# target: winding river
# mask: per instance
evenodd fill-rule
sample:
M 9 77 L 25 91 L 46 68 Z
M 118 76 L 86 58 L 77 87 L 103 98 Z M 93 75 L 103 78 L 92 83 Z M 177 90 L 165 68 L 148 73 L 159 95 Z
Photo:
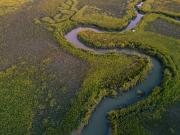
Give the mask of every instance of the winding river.
M 110 133 L 110 129 L 108 123 L 107 117 L 107 113 L 113 110 L 125 107 L 126 106 L 136 103 L 146 97 L 152 90 L 154 88 L 159 85 L 160 85 L 162 77 L 162 70 L 163 72 L 162 66 L 159 61 L 155 58 L 150 56 L 153 67 L 145 79 L 145 80 L 138 84 L 127 92 L 119 94 L 119 95 L 113 98 L 107 97 L 103 98 L 103 100 L 99 103 L 94 111 L 91 116 L 89 122 L 81 131 L 81 133 L 77 133 L 77 134 L 86 135 L 109 135 Z M 74 29 L 67 34 L 65 36 L 66 39 L 76 47 L 85 50 L 91 51 L 99 55 L 115 51 L 118 53 L 123 53 L 127 55 L 140 55 L 143 57 L 146 55 L 142 53 L 135 50 L 119 49 L 97 49 L 91 48 L 79 41 L 77 36 L 79 31 L 87 30 L 91 30 L 100 33 L 100 32 L 104 32 L 106 31 L 101 31 L 95 28 L 79 27 Z M 135 27 L 139 22 L 143 16 L 143 14 L 137 13 L 137 17 L 129 23 L 129 25 L 123 30 L 119 32 L 123 32 L 131 29 Z M 144 96 L 138 96 L 137 92 L 138 90 L 142 90 L 144 92 Z M 138 3 L 140 4 L 135 6 L 139 7 L 144 3 Z

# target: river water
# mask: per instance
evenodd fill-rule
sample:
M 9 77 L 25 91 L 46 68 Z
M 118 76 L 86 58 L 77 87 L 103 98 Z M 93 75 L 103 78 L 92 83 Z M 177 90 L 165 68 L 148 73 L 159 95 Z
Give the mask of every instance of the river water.
M 149 56 L 153 65 L 152 69 L 151 70 L 146 77 L 145 80 L 138 84 L 127 92 L 122 93 L 115 97 L 114 98 L 106 97 L 96 106 L 96 108 L 92 114 L 88 123 L 81 131 L 81 133 L 77 133 L 77 134 L 86 135 L 108 135 L 110 134 L 110 130 L 107 118 L 107 113 L 113 110 L 123 108 L 129 105 L 136 103 L 144 98 L 150 94 L 155 87 L 161 84 L 162 74 L 163 69 L 161 64 L 156 58 L 152 57 Z M 76 47 L 85 50 L 91 51 L 99 55 L 107 53 L 114 51 L 116 51 L 116 53 L 123 53 L 129 55 L 139 55 L 143 57 L 146 57 L 146 55 L 142 53 L 135 50 L 127 49 L 95 49 L 87 46 L 80 41 L 79 40 L 77 36 L 80 31 L 89 30 L 100 33 L 106 31 L 101 31 L 95 28 L 85 27 L 79 27 L 74 29 L 65 35 L 65 38 Z M 126 28 L 119 32 L 124 32 L 131 29 L 135 28 L 135 27 L 140 21 L 144 15 L 139 13 L 138 12 L 136 18 L 132 20 Z M 136 93 L 140 90 L 143 91 L 144 95 L 140 96 Z M 137 4 L 137 8 L 143 5 L 143 3 L 142 2 Z

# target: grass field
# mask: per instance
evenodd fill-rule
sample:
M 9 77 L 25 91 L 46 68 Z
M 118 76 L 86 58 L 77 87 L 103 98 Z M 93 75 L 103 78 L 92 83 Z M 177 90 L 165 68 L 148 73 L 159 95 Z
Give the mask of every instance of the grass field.
M 74 48 L 64 37 L 65 33 L 82 23 L 87 24 L 96 25 L 102 28 L 111 29 L 122 28 L 134 14 L 132 8 L 137 1 L 132 1 L 128 4 L 123 0 L 120 1 L 114 0 L 104 2 L 104 0 L 91 1 L 87 0 L 82 1 L 80 0 L 41 0 L 33 3 L 22 9 L 18 5 L 19 9 L 13 10 L 14 14 L 6 14 L 0 18 L 0 86 L 0 134 L 56 134 L 60 135 L 69 134 L 75 129 L 87 123 L 93 110 L 103 97 L 109 95 L 115 96 L 121 87 L 126 89 L 135 85 L 138 81 L 142 80 L 149 70 L 151 66 L 147 59 L 136 56 L 119 55 L 114 53 L 100 56 Z M 112 111 L 108 117 L 111 124 L 113 135 L 121 134 L 126 135 L 131 134 L 135 135 L 144 134 L 155 134 L 160 132 L 174 134 L 179 134 L 179 109 L 180 90 L 179 74 L 180 72 L 180 58 L 179 53 L 180 49 L 179 30 L 179 22 L 162 15 L 154 14 L 147 15 L 136 29 L 136 32 L 129 31 L 125 33 L 104 33 L 100 34 L 89 31 L 81 32 L 78 37 L 91 47 L 105 48 L 124 47 L 137 48 L 160 59 L 164 66 L 164 72 L 163 81 L 161 87 L 157 87 L 151 95 L 144 100 L 136 104 L 121 110 Z M 160 28 L 153 29 L 158 26 L 163 26 Z M 47 28 L 51 33 L 43 28 Z M 164 8 L 162 12 L 167 11 Z M 118 14 L 119 8 L 121 10 Z M 153 126 L 155 122 L 157 125 Z
M 160 35 L 169 37 L 170 38 L 180 39 L 180 25 L 179 21 L 160 15 L 155 14 L 151 14 L 146 17 L 146 21 L 143 21 L 139 27 L 143 28 L 145 32 L 152 32 Z M 108 37 L 107 38 L 106 34 L 100 34 L 89 31 L 84 32 L 84 31 L 79 33 L 79 38 L 83 39 L 94 47 L 98 47 L 98 48 L 110 46 L 113 47 L 120 46 L 124 47 L 122 43 L 123 41 L 125 46 L 126 43 L 127 45 L 126 38 L 127 38 L 126 36 L 122 34 L 121 38 L 118 39 L 118 35 L 113 33 L 108 35 L 113 35 Z M 96 45 L 95 46 L 92 42 L 96 43 Z
M 86 78 L 83 83 L 81 89 L 74 100 L 70 110 L 67 113 L 59 127 L 53 128 L 46 130 L 47 133 L 52 134 L 56 134 L 56 133 L 64 135 L 65 133 L 70 134 L 72 130 L 76 129 L 81 124 L 86 124 L 94 108 L 100 101 L 104 96 L 109 95 L 115 95 L 119 87 L 126 89 L 136 84 L 138 80 L 141 80 L 150 69 L 150 63 L 146 59 L 135 56 L 131 56 L 111 54 L 107 55 L 97 56 L 90 53 L 79 50 L 75 48 L 69 43 L 64 39 L 64 34 L 69 30 L 77 24 L 71 21 L 67 21 L 62 23 L 57 23 L 54 35 L 58 41 L 61 47 L 70 52 L 74 55 L 78 56 L 81 58 L 86 60 L 90 64 L 90 68 L 87 74 Z M 128 66 L 132 72 L 126 73 L 125 70 Z M 143 70 L 145 72 L 139 72 Z M 127 62 L 122 62 L 125 60 Z
M 94 107 L 100 100 L 104 96 L 109 94 L 112 95 L 116 94 L 118 86 L 119 87 L 127 88 L 136 84 L 137 81 L 143 78 L 149 69 L 149 63 L 146 59 L 135 56 L 131 56 L 111 54 L 102 56 L 98 56 L 73 48 L 64 38 L 63 34 L 76 23 L 72 23 L 70 20 L 71 16 L 75 13 L 74 4 L 71 0 L 64 3 L 63 1 L 55 0 L 52 3 L 46 0 L 42 0 L 28 5 L 32 8 L 21 8 L 12 14 L 5 15 L 0 18 L 0 31 L 1 47 L 0 51 L 1 59 L 0 63 L 1 67 L 0 80 L 0 92 L 1 98 L 0 107 L 1 105 L 0 114 L 0 134 L 62 134 L 69 133 L 78 126 L 81 122 L 86 123 Z M 44 23 L 49 29 L 52 28 L 55 30 L 54 36 L 59 40 L 60 46 L 54 41 L 52 34 L 43 29 Z M 128 66 L 131 71 L 127 74 L 125 70 Z M 111 85 L 112 81 L 115 84 Z
M 21 5 L 29 1 L 27 0 L 1 0 L 0 3 L 0 16 L 4 15 L 8 13 L 13 12 L 18 9 Z
M 126 26 L 131 19 L 136 15 L 134 9 L 133 9 L 138 0 L 128 1 L 130 0 L 109 0 L 111 1 L 99 0 L 95 1 L 95 0 L 92 1 L 88 0 L 83 0 L 78 3 L 77 6 L 79 9 L 78 13 L 73 17 L 73 21 L 74 20 L 81 23 L 86 24 L 96 25 L 97 26 L 108 29 L 120 29 Z
M 54 41 L 52 34 L 47 31 L 42 27 L 34 24 L 33 20 L 42 16 L 52 14 L 52 10 L 59 2 L 59 6 L 61 1 L 57 0 L 53 5 L 50 1 L 45 0 L 43 1 L 37 1 L 28 5 L 29 6 L 22 9 L 20 8 L 11 14 L 0 17 L 0 68 L 1 72 L 0 91 L 1 98 L 0 107 L 1 105 L 0 114 L 0 134 L 18 134 L 43 133 L 45 129 L 43 125 L 44 120 L 49 127 L 54 127 L 62 120 L 73 98 L 80 87 L 88 69 L 88 63 L 70 54 L 58 47 L 58 43 Z M 43 64 L 45 60 L 49 61 L 45 65 Z
M 179 113 L 180 115 L 180 103 L 179 102 L 175 103 L 176 104 L 170 106 L 162 116 L 160 120 L 156 120 L 151 123 L 151 119 L 149 122 L 146 126 L 146 128 L 150 130 L 151 131 L 153 135 L 157 135 L 161 134 L 166 135 L 178 135 L 180 132 L 179 126 L 180 118 Z
M 79 0 L 78 5 L 77 3 L 77 8 L 80 9 L 86 5 L 99 8 L 100 9 L 104 12 L 105 12 L 110 15 L 112 16 L 121 18 L 122 17 L 125 15 L 126 15 L 127 11 L 126 13 L 128 6 L 128 1 L 126 0 L 112 0 L 108 1 L 102 0 Z
M 144 19 L 136 29 L 136 32 L 132 32 L 130 31 L 122 34 L 118 33 L 117 34 L 105 33 L 100 34 L 90 31 L 84 31 L 79 34 L 79 38 L 91 46 L 101 48 L 128 47 L 138 48 L 142 49 L 146 52 L 150 49 L 150 54 L 154 54 L 161 59 L 166 68 L 170 68 L 174 77 L 168 73 L 170 71 L 164 72 L 164 79 L 159 92 L 159 88 L 155 89 L 153 93 L 146 99 L 133 106 L 128 107 L 124 109 L 110 113 L 109 120 L 111 121 L 113 133 L 114 135 L 125 134 L 131 134 L 135 135 L 144 134 L 155 134 L 159 132 L 167 133 L 172 134 L 179 134 L 179 129 L 178 122 L 174 122 L 173 124 L 166 124 L 167 120 L 172 122 L 171 117 L 169 117 L 165 114 L 167 106 L 179 101 L 180 95 L 179 87 L 180 87 L 179 79 L 180 59 L 179 55 L 180 45 L 180 40 L 177 38 L 172 38 L 175 34 L 168 30 L 173 26 L 175 22 L 178 29 L 180 25 L 179 23 L 171 19 L 162 15 L 150 14 L 145 17 Z M 153 21 L 158 18 L 162 18 L 166 23 L 165 27 L 169 36 L 164 36 L 164 32 L 148 31 L 144 29 L 148 28 L 152 25 Z M 173 111 L 169 111 L 169 115 L 173 115 Z M 156 129 L 152 126 L 156 123 Z M 174 109 L 178 111 L 177 105 Z M 178 116 L 173 119 L 175 120 Z M 162 123 L 158 125 L 158 123 Z
M 148 12 L 153 12 L 162 13 L 173 16 L 180 17 L 180 10 L 179 12 L 180 6 L 180 1 L 178 0 L 146 0 L 143 7 L 142 8 L 143 11 Z
M 149 22 L 149 24 L 145 26 L 144 30 L 147 31 L 153 32 L 163 35 L 176 38 L 179 39 L 180 39 L 180 26 L 179 28 L 180 23 L 177 21 L 178 22 L 174 21 L 174 23 L 172 19 L 171 22 L 173 23 L 169 23 L 167 20 L 160 18 L 156 18 L 158 19 L 153 20 L 155 21 Z

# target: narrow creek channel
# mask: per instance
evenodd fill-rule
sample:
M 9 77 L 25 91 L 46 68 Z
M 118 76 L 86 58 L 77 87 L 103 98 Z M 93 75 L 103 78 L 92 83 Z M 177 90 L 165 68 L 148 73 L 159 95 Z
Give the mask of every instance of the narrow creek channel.
M 81 131 L 81 133 L 77 133 L 77 134 L 86 135 L 110 135 L 111 133 L 107 118 L 107 113 L 113 110 L 122 108 L 129 105 L 136 103 L 146 97 L 156 86 L 160 85 L 162 77 L 162 73 L 163 69 L 161 64 L 156 58 L 148 56 L 151 60 L 153 67 L 146 77 L 145 80 L 138 84 L 127 92 L 122 93 L 117 96 L 113 98 L 109 97 L 105 97 L 96 107 L 90 118 L 88 125 L 85 126 Z M 131 55 L 141 55 L 143 58 L 145 54 L 141 52 L 135 50 L 127 49 L 95 49 L 87 46 L 80 41 L 79 40 L 77 36 L 80 31 L 89 30 L 91 30 L 100 33 L 100 32 L 104 32 L 106 31 L 101 31 L 95 28 L 83 27 L 79 27 L 74 29 L 65 35 L 65 38 L 76 47 L 85 50 L 91 51 L 99 55 L 115 51 L 118 53 L 121 53 Z M 129 23 L 129 25 L 123 30 L 119 32 L 124 32 L 128 30 L 133 29 L 140 21 L 144 15 L 143 14 L 137 13 L 137 17 Z M 137 92 L 139 91 L 137 90 L 142 90 L 144 94 L 143 96 L 138 96 Z M 142 6 L 143 4 L 142 2 L 135 5 L 138 7 Z

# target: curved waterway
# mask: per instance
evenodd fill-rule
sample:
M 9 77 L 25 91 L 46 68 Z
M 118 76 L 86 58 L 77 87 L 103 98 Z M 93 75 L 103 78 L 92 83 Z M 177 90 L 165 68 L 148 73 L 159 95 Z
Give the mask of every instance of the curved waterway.
M 125 107 L 126 106 L 136 103 L 146 97 L 156 86 L 160 85 L 162 77 L 162 71 L 163 71 L 161 63 L 155 58 L 149 56 L 153 65 L 153 67 L 145 79 L 127 92 L 122 93 L 115 97 L 114 98 L 110 97 L 105 97 L 96 107 L 96 108 L 92 114 L 88 123 L 81 131 L 81 133 L 75 133 L 73 134 L 90 135 L 109 135 L 110 133 L 110 129 L 108 123 L 107 117 L 107 113 L 113 110 Z M 79 40 L 77 36 L 80 31 L 89 30 L 91 30 L 100 33 L 100 32 L 104 32 L 106 31 L 101 31 L 95 28 L 79 27 L 74 29 L 67 34 L 65 36 L 66 39 L 76 47 L 84 50 L 91 51 L 96 54 L 100 55 L 114 51 L 117 53 L 122 53 L 128 55 L 139 55 L 143 57 L 146 57 L 146 55 L 136 50 L 126 49 L 95 49 L 87 46 L 80 41 Z M 137 12 L 137 17 L 129 23 L 129 25 L 123 30 L 119 32 L 123 32 L 128 30 L 132 29 L 136 26 L 143 16 L 142 14 L 138 13 Z M 138 90 L 142 90 L 144 94 L 143 96 L 138 96 L 137 92 Z M 137 7 L 142 5 L 144 3 L 141 3 L 137 5 Z

